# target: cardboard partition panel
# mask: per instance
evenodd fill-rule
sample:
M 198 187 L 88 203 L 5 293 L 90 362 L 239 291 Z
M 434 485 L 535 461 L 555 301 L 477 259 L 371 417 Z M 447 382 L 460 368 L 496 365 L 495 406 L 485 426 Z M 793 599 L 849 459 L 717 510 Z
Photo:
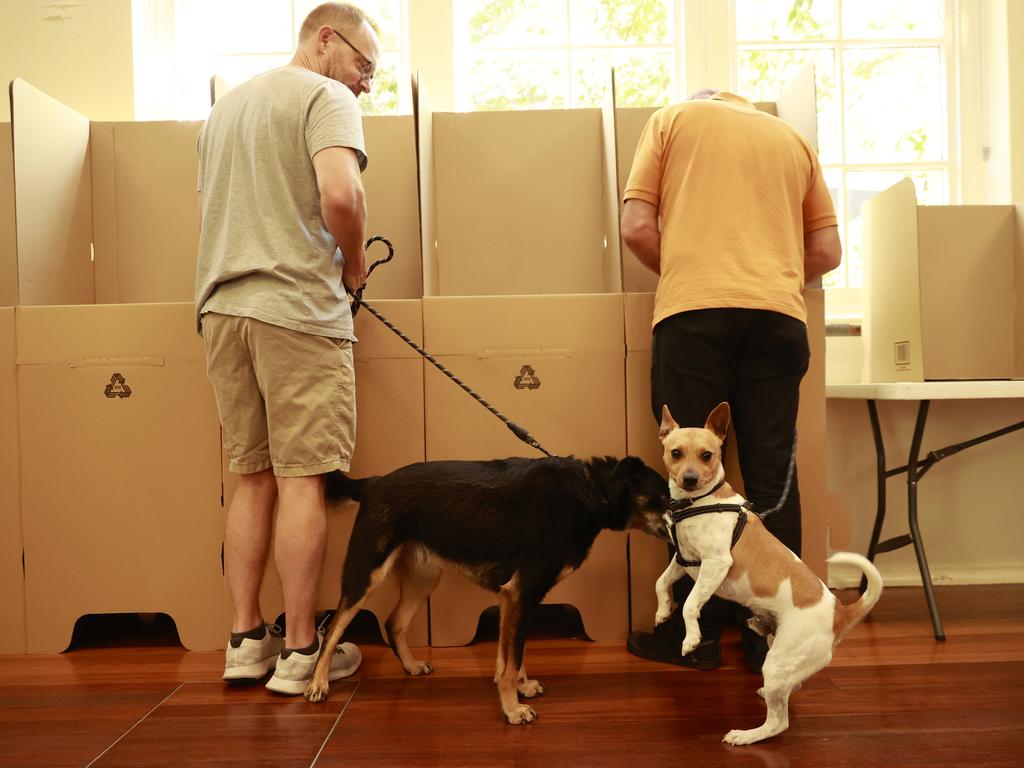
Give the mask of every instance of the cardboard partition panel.
M 437 219 L 434 192 L 436 181 L 434 172 L 433 149 L 434 140 L 433 127 L 433 113 L 427 92 L 423 85 L 421 76 L 418 71 L 412 76 L 413 110 L 416 142 L 417 196 L 419 211 L 423 288 L 423 296 L 434 296 L 439 294 L 439 268 L 437 254 Z
M 38 305 L 191 301 L 194 295 L 195 256 L 198 239 L 197 160 L 195 144 L 200 122 L 93 122 L 19 79 L 11 85 L 20 295 L 21 305 Z
M 513 295 L 616 292 L 621 289 L 618 229 L 611 200 L 616 198 L 611 122 L 597 109 L 448 113 L 431 113 L 420 82 L 417 111 L 424 260 L 425 295 Z
M 1015 329 L 1016 353 L 1016 369 L 1018 377 L 1024 375 L 1024 205 L 1016 205 L 1015 210 L 1015 250 L 1016 280 L 1015 284 L 1016 300 L 1016 325 Z
M 827 580 L 825 561 L 830 545 L 836 548 L 844 546 L 848 539 L 848 528 L 840 500 L 827 491 L 825 452 L 825 378 L 824 291 L 809 288 L 805 293 L 808 312 L 808 333 L 811 352 L 810 367 L 801 384 L 797 457 L 801 498 L 803 551 L 801 557 L 821 579 Z M 664 473 L 661 448 L 650 401 L 651 331 L 654 296 L 649 293 L 628 293 L 625 302 L 627 352 L 627 449 L 630 454 L 639 456 L 652 466 Z M 669 562 L 665 542 L 637 532 L 629 532 L 631 611 L 632 629 L 651 630 L 656 609 L 654 584 Z M 727 452 L 726 475 L 730 483 L 742 492 L 742 481 L 735 450 Z M 735 434 L 729 439 L 735 446 Z
M 412 115 L 391 115 L 387 116 L 367 116 L 363 118 L 364 135 L 369 162 L 362 179 L 365 188 L 367 211 L 367 238 L 378 235 L 390 240 L 396 250 L 391 262 L 376 269 L 368 281 L 364 296 L 370 300 L 377 298 L 400 299 L 417 299 L 423 295 L 423 282 L 417 182 L 415 122 Z M 376 244 L 366 253 L 370 263 L 387 255 L 387 249 Z
M 17 308 L 17 350 L 27 638 L 28 652 L 58 652 L 67 647 L 76 618 L 90 613 L 165 612 L 174 619 L 183 645 L 195 651 L 223 647 L 226 616 L 221 558 L 223 519 L 220 506 L 219 433 L 215 402 L 206 377 L 202 340 L 195 334 L 192 304 L 160 304 L 23 307 Z
M 13 155 L 12 128 L 11 123 L 0 123 L 0 307 L 14 307 L 18 302 L 19 295 L 18 280 L 17 247 L 15 217 L 14 173 Z
M 815 77 L 813 64 L 809 64 L 800 70 L 796 76 L 783 90 L 776 102 L 755 102 L 754 106 L 758 109 L 786 120 L 811 142 L 816 151 L 818 147 Z M 615 154 L 617 158 L 617 189 L 621 216 L 621 205 L 637 145 L 645 125 L 656 108 L 622 108 L 615 111 Z M 652 292 L 657 289 L 658 276 L 645 268 L 631 251 L 623 244 L 621 248 L 622 256 L 623 290 L 632 293 Z
M 424 459 L 423 358 L 363 308 L 356 316 L 356 334 L 359 340 L 354 349 L 356 368 L 357 436 L 350 476 L 357 477 L 379 475 Z M 318 610 L 336 609 L 340 594 L 341 572 L 359 505 L 347 500 L 328 507 L 328 533 L 327 548 L 319 589 Z M 418 300 L 379 300 L 370 302 L 373 307 L 422 346 L 422 302 Z M 261 590 L 261 606 L 267 619 L 272 621 L 284 611 L 283 597 L 271 550 L 267 570 Z M 394 582 L 388 578 L 363 607 L 375 616 L 385 637 L 385 622 L 398 600 L 399 592 Z M 424 603 L 409 625 L 408 640 L 413 647 L 428 645 L 427 607 Z M 236 476 L 227 471 L 224 463 L 225 503 L 229 503 L 237 483 Z
M 864 314 L 865 380 L 882 382 L 958 379 L 1014 378 L 1024 375 L 1024 370 L 1016 364 L 1017 334 L 1021 319 L 1017 316 L 1015 288 L 1018 267 L 1017 210 L 1011 205 L 971 206 L 918 206 L 913 181 L 904 179 L 865 202 L 862 246 L 865 262 L 865 310 Z
M 198 162 L 196 144 L 202 122 L 143 122 L 91 123 L 93 238 L 95 254 L 95 290 L 97 303 L 193 302 L 199 226 L 199 200 L 196 190 Z
M 92 248 L 91 157 L 89 149 L 90 123 L 88 119 L 17 78 L 10 87 L 14 150 L 14 170 L 17 228 L 18 288 L 17 305 L 89 304 L 94 302 Z
M 19 473 L 17 382 L 15 348 L 15 310 L 11 308 L 0 308 L 0 605 L 4 605 L 4 620 L 0 624 L 0 654 L 24 653 L 26 647 L 23 554 Z
M 446 367 L 512 421 L 525 428 L 552 454 L 582 457 L 624 455 L 625 439 L 622 294 L 547 296 L 437 297 L 424 299 L 424 330 L 427 348 Z M 428 460 L 501 458 L 517 455 L 540 459 L 541 454 L 518 440 L 502 422 L 431 365 L 426 365 L 426 455 Z M 628 623 L 626 533 L 605 531 L 599 535 L 584 566 L 551 590 L 545 602 L 571 604 L 579 610 L 588 636 L 596 640 L 624 639 Z M 481 610 L 496 603 L 495 596 L 475 586 L 458 573 L 446 573 L 431 597 L 431 643 L 440 646 L 466 644 L 473 638 Z

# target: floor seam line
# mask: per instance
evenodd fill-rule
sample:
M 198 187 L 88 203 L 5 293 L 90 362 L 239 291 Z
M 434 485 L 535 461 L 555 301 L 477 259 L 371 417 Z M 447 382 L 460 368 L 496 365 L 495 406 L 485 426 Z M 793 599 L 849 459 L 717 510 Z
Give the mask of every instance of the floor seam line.
M 146 713 L 97 756 L 84 767 L 89 768 L 124 739 L 139 725 L 185 685 L 186 684 L 182 682 L 172 691 Z

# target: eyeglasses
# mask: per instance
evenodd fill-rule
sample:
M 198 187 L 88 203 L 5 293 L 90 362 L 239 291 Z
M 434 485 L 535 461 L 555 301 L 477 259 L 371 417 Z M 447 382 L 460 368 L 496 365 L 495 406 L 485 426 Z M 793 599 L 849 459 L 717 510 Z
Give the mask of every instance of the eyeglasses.
M 375 72 L 374 73 L 375 66 L 371 59 L 364 54 L 343 35 L 337 30 L 331 27 L 335 34 L 340 38 L 363 60 L 359 67 L 359 71 L 362 81 L 368 83 L 372 82 Z

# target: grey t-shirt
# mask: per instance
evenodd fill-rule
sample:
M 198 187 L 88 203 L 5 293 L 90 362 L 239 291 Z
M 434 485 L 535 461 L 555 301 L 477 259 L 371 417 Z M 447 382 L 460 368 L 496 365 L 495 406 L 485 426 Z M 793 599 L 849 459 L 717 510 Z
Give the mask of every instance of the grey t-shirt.
M 301 67 L 288 66 L 263 73 L 229 91 L 214 107 L 198 138 L 199 174 L 203 221 L 197 260 L 196 300 L 197 328 L 201 334 L 201 314 L 209 312 L 248 317 L 306 333 L 355 340 L 351 314 L 342 281 L 343 255 L 322 220 L 319 193 L 312 159 L 319 150 L 338 145 L 356 150 L 361 170 L 367 163 L 359 109 L 354 94 L 344 85 Z

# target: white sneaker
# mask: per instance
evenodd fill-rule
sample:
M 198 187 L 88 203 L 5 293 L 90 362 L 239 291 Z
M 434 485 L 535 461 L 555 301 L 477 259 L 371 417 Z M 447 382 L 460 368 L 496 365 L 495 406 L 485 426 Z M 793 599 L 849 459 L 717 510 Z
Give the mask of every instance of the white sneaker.
M 302 694 L 313 674 L 320 652 L 306 655 L 291 651 L 285 657 L 284 652 L 277 660 L 274 674 L 266 684 L 267 689 L 277 693 L 292 695 Z M 354 643 L 344 642 L 336 646 L 330 666 L 328 677 L 330 682 L 347 677 L 356 672 L 361 662 L 361 652 Z M 323 641 L 322 633 L 317 633 L 318 650 Z
M 284 645 L 280 628 L 273 624 L 265 624 L 266 629 L 263 639 L 242 639 L 237 647 L 229 642 L 225 655 L 225 666 L 223 680 L 259 679 L 265 676 L 275 665 Z

